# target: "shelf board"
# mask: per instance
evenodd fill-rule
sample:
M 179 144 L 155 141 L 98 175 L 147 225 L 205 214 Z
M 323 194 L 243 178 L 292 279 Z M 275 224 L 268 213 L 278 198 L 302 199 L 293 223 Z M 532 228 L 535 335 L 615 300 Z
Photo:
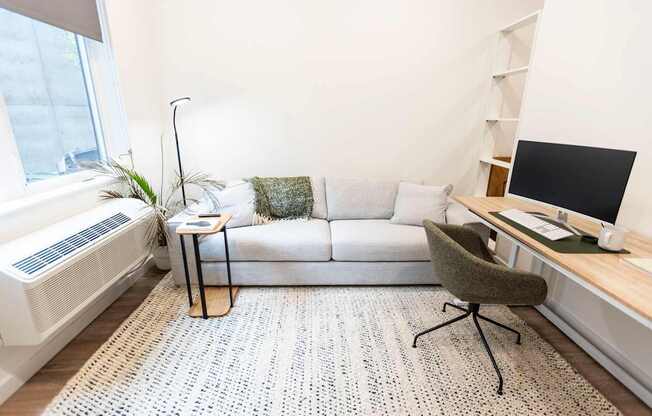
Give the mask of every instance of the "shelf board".
M 537 10 L 537 11 L 530 14 L 521 18 L 506 26 L 499 30 L 503 33 L 508 33 L 523 27 L 536 21 L 540 14 L 541 10 Z
M 487 118 L 486 121 L 487 122 L 491 123 L 502 122 L 518 122 L 519 120 L 519 118 Z
M 522 66 L 524 67 L 520 67 L 511 69 L 504 71 L 499 72 L 492 74 L 493 78 L 503 78 L 507 76 L 513 75 L 521 73 L 528 71 L 528 66 Z
M 491 165 L 502 167 L 508 169 L 512 168 L 511 167 L 511 163 L 493 158 L 486 157 L 484 158 L 480 158 L 480 162 Z

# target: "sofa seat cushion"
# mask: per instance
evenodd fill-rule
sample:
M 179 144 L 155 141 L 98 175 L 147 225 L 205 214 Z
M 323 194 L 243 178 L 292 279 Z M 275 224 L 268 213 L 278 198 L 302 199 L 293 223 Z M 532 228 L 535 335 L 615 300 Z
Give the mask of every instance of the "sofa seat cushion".
M 229 252 L 231 261 L 329 261 L 331 257 L 331 241 L 329 225 L 327 221 L 318 219 L 298 220 L 278 221 L 263 225 L 228 229 Z M 200 242 L 200 250 L 202 261 L 225 261 L 223 234 L 219 233 L 205 237 Z
M 340 261 L 429 261 L 430 259 L 426 235 L 423 227 L 397 224 L 393 224 L 388 220 L 339 220 L 330 222 L 332 243 L 332 254 L 333 260 Z

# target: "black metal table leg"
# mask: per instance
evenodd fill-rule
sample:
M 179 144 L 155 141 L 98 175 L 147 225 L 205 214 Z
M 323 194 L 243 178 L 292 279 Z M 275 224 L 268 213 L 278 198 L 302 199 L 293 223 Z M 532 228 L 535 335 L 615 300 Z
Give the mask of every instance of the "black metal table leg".
M 185 248 L 184 236 L 180 233 L 180 239 L 182 256 L 186 282 L 187 288 L 189 307 L 192 307 L 193 303 L 192 291 L 187 261 L 186 249 Z
M 224 238 L 224 242 L 226 262 L 228 282 L 229 297 L 230 303 L 230 307 L 233 307 L 232 284 L 231 277 L 230 264 L 229 251 L 226 225 L 223 229 Z
M 203 275 L 199 250 L 198 238 L 196 234 L 192 234 L 193 241 L 193 245 L 195 257 L 197 272 L 200 299 L 202 310 L 202 316 L 204 320 L 208 318 L 206 302 L 205 291 L 203 279 Z

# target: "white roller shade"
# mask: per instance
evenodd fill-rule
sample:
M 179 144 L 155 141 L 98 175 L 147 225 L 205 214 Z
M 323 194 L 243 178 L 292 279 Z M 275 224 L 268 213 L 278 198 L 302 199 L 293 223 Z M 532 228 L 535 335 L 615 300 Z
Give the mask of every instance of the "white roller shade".
M 96 2 L 95 0 L 0 0 L 0 6 L 9 10 L 44 22 L 98 41 L 102 41 L 102 37 Z

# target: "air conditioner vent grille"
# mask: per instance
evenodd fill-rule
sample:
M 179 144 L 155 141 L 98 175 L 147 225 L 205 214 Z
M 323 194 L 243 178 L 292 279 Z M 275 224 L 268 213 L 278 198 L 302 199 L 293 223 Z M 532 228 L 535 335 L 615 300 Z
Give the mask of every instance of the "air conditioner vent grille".
M 118 213 L 94 225 L 64 239 L 40 251 L 20 260 L 11 266 L 29 275 L 31 275 L 45 267 L 66 256 L 78 249 L 105 235 L 131 220 L 131 218 L 123 213 Z

